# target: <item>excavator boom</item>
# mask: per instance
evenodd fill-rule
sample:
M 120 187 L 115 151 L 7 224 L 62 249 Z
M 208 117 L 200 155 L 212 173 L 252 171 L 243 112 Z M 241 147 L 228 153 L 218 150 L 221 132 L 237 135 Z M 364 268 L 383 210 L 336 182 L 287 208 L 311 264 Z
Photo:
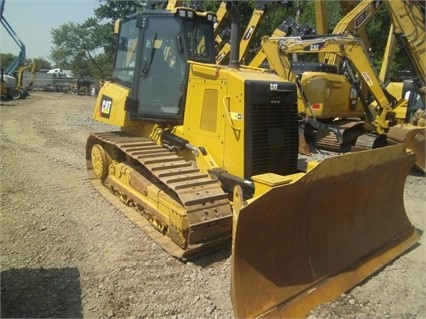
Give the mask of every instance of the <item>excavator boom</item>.
M 22 74 L 23 72 L 21 64 L 24 63 L 26 56 L 26 49 L 24 44 L 4 16 L 5 0 L 0 0 L 0 23 L 2 24 L 13 40 L 18 46 L 20 50 L 19 54 L 16 56 L 10 64 L 4 71 L 2 66 L 1 86 L 2 96 L 2 100 L 7 100 L 11 99 L 24 98 L 28 95 L 26 89 L 22 88 Z M 15 72 L 18 72 L 16 80 L 15 76 Z
M 25 45 L 22 41 L 9 23 L 4 16 L 4 12 L 5 0 L 0 0 L 0 22 L 12 38 L 19 48 L 20 50 L 19 54 L 14 59 L 10 65 L 8 66 L 4 72 L 5 75 L 12 75 L 25 60 L 26 56 L 26 49 Z
M 391 16 L 392 23 L 394 27 L 394 33 L 400 41 L 401 45 L 410 61 L 416 75 L 425 87 L 426 75 L 426 46 L 425 23 L 425 4 L 418 1 L 385 1 L 385 4 Z
M 256 1 L 255 6 L 249 21 L 240 41 L 239 57 L 239 61 L 243 61 L 247 55 L 255 35 L 267 12 L 271 7 L 281 4 L 280 1 L 262 0 L 264 1 Z M 220 43 L 219 44 L 221 47 L 216 57 L 216 63 L 221 64 L 224 59 L 229 55 L 230 51 L 230 43 Z M 224 19 L 220 19 L 219 14 L 222 16 L 223 14 L 223 6 L 221 5 L 217 11 L 219 24 Z M 222 38 L 218 40 L 222 42 Z
M 293 66 L 289 56 L 294 53 L 308 53 L 312 54 L 325 53 L 335 54 L 353 65 L 359 78 L 372 96 L 376 104 L 370 104 L 363 93 L 360 85 L 356 85 L 358 96 L 362 103 L 365 115 L 364 127 L 378 135 L 363 134 L 358 138 L 356 147 L 367 148 L 376 147 L 377 143 L 404 143 L 415 151 L 417 155 L 416 167 L 425 170 L 424 154 L 426 129 L 422 127 L 418 127 L 411 125 L 399 125 L 394 109 L 406 107 L 407 99 L 396 99 L 385 89 L 371 63 L 363 43 L 359 38 L 348 35 L 326 35 L 324 36 L 298 37 L 286 37 L 278 39 L 271 39 L 264 37 L 262 44 L 263 51 L 267 53 L 270 65 L 278 75 L 293 82 L 297 82 L 296 76 L 292 71 Z M 348 65 L 347 72 L 352 75 L 353 82 L 357 81 Z M 387 136 L 387 142 L 381 141 L 380 136 Z
M 361 40 L 355 37 L 347 35 L 332 35 L 330 36 L 314 36 L 310 38 L 302 39 L 302 37 L 298 37 L 282 38 L 278 44 L 278 48 L 281 53 L 277 58 L 271 60 L 274 64 L 274 68 L 280 76 L 285 77 L 285 76 L 294 81 L 294 75 L 289 75 L 291 68 L 291 64 L 288 55 L 294 53 L 309 53 L 313 54 L 324 53 L 332 53 L 344 58 L 349 59 L 353 64 L 362 80 L 368 87 L 370 92 L 374 97 L 380 107 L 380 111 L 373 115 L 373 110 L 369 109 L 366 103 L 364 109 L 367 121 L 374 125 L 379 134 L 385 133 L 391 124 L 388 113 L 393 109 L 390 101 L 380 82 L 376 77 L 375 72 L 368 57 L 367 52 Z M 270 41 L 265 37 L 265 42 Z M 269 52 L 272 50 L 263 50 Z
M 344 18 L 341 19 L 335 27 L 332 33 L 337 35 L 342 34 L 348 32 L 361 38 L 363 43 L 366 48 L 370 48 L 370 42 L 365 30 L 365 27 L 370 20 L 374 17 L 381 7 L 383 3 L 382 1 L 367 0 L 363 0 L 358 4 L 351 10 L 345 14 Z M 336 66 L 340 63 L 337 55 L 328 53 L 329 54 L 325 54 L 324 61 L 329 64 L 336 65 Z M 340 1 L 342 8 L 344 4 L 348 5 L 351 1 Z

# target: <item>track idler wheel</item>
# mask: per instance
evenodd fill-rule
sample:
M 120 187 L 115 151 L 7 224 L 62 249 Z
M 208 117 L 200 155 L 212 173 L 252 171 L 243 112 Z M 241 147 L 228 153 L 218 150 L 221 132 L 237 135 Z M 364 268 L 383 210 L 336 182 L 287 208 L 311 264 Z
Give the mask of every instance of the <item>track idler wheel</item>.
M 13 99 L 23 99 L 28 95 L 26 91 L 22 88 L 13 88 L 15 89 L 11 89 L 10 93 Z
M 96 178 L 103 179 L 107 176 L 108 172 L 108 168 L 111 162 L 111 158 L 110 157 L 103 147 L 99 144 L 95 144 L 92 146 L 91 153 L 91 159 L 93 170 L 93 172 L 96 177 Z

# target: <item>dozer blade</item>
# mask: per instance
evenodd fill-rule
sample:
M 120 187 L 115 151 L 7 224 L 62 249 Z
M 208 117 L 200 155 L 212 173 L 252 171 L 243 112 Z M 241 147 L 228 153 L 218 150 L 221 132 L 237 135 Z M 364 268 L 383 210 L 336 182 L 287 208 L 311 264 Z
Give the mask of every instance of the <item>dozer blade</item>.
M 325 159 L 296 182 L 275 187 L 243 207 L 242 196 L 237 186 L 234 192 L 234 216 L 231 293 L 235 318 L 267 317 L 280 318 L 305 317 L 316 305 L 332 300 L 362 281 L 418 242 L 419 234 L 407 217 L 403 202 L 403 191 L 406 178 L 415 160 L 415 155 L 400 144 L 382 148 L 352 153 Z
M 406 147 L 414 151 L 417 158 L 415 163 L 415 167 L 423 171 L 423 173 L 426 173 L 426 169 L 425 158 L 426 153 L 425 144 L 426 128 L 407 124 L 403 125 L 398 125 L 391 127 L 387 135 L 388 142 L 393 143 L 405 143 Z

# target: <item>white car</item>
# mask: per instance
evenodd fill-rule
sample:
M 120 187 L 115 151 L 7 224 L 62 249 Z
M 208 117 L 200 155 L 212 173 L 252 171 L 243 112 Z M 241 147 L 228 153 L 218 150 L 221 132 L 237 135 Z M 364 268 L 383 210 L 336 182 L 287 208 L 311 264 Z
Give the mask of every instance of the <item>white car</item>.
M 57 77 L 60 77 L 65 75 L 65 74 L 62 69 L 58 68 L 54 68 L 56 69 L 52 69 L 47 72 L 47 74 L 52 74 Z

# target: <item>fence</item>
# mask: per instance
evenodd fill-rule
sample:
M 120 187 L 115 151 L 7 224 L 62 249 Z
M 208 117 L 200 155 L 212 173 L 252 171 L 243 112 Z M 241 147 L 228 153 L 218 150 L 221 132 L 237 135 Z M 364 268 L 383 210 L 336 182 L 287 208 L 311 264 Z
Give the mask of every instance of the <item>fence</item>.
M 77 84 L 77 80 L 81 80 L 81 79 L 69 77 L 56 77 L 55 75 L 42 72 L 36 72 L 33 84 L 31 88 L 33 90 L 53 92 L 74 93 L 81 93 L 71 89 Z M 32 75 L 28 72 L 24 72 L 23 79 L 23 87 L 28 87 L 32 79 Z M 97 86 L 95 81 L 91 80 L 84 80 L 86 81 L 90 81 L 90 87 L 88 90 L 87 94 L 91 94 L 92 89 L 97 90 Z

